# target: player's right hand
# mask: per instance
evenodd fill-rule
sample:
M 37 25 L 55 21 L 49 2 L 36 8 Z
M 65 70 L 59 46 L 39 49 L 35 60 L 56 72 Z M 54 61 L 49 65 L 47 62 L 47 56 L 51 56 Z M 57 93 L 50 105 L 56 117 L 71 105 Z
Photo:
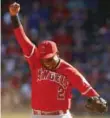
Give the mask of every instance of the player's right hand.
M 20 10 L 20 4 L 19 4 L 15 2 L 9 6 L 9 11 L 11 16 L 14 16 L 18 14 Z

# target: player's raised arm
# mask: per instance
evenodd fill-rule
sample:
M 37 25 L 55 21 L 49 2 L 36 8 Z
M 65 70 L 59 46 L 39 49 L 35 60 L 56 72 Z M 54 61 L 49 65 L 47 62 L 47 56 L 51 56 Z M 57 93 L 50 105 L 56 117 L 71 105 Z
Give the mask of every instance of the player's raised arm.
M 9 6 L 9 12 L 11 16 L 12 23 L 14 28 L 14 33 L 17 40 L 20 45 L 20 46 L 22 49 L 24 54 L 27 58 L 31 57 L 32 53 L 33 54 L 35 47 L 35 46 L 29 39 L 26 35 L 24 31 L 18 15 L 18 14 L 20 10 L 20 4 L 19 4 L 15 2 Z

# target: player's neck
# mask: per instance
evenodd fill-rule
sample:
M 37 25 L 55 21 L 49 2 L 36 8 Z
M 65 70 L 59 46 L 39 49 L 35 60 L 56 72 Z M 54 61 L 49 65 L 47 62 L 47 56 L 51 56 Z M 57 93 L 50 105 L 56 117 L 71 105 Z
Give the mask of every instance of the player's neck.
M 54 70 L 58 69 L 58 68 L 60 65 L 61 59 L 59 58 L 56 63 L 55 68 L 54 66 Z

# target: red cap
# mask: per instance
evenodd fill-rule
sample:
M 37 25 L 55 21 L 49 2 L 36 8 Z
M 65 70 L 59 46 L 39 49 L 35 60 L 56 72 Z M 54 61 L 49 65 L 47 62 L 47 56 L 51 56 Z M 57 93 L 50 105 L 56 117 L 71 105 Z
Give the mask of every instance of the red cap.
M 38 45 L 38 49 L 40 56 L 40 58 L 45 59 L 50 58 L 54 56 L 58 50 L 55 42 L 51 41 L 46 41 L 48 40 L 42 42 Z

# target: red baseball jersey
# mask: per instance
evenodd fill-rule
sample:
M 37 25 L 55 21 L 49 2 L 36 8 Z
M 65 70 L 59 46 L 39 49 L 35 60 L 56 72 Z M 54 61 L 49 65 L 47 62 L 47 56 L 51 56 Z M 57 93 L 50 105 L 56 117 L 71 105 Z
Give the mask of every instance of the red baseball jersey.
M 95 96 L 99 94 L 90 86 L 90 85 L 77 69 L 76 69 L 72 66 L 66 62 L 62 59 L 56 69 L 57 70 L 51 71 L 46 69 L 41 66 L 38 50 L 37 47 L 30 43 L 29 39 L 27 39 L 22 27 L 20 27 L 14 30 L 16 38 L 21 46 L 23 50 L 23 52 L 29 64 L 32 76 L 32 108 L 38 110 L 50 111 L 57 110 L 66 110 L 70 108 L 71 104 L 71 99 L 72 95 L 71 92 L 72 88 L 74 88 L 78 89 L 81 93 L 82 95 L 91 96 Z

